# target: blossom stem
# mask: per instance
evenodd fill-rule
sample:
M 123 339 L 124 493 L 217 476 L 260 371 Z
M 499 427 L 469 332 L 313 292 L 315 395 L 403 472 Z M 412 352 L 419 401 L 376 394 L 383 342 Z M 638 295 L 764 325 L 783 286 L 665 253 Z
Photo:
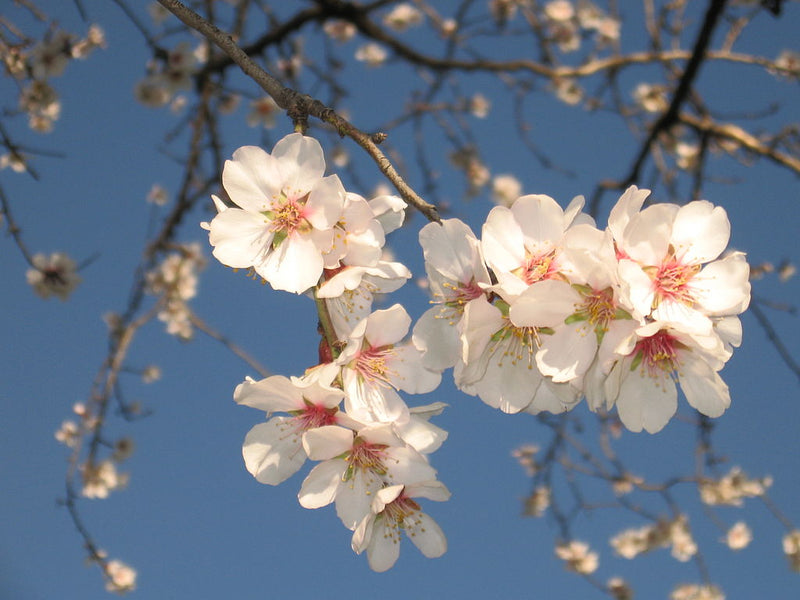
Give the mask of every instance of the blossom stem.
M 331 362 L 337 358 L 341 351 L 333 324 L 324 298 L 319 298 L 317 294 L 318 289 L 316 286 L 313 291 L 319 319 L 320 331 L 323 338 L 322 343 L 327 346 L 328 352 L 328 360 L 323 359 L 323 353 L 321 348 L 320 357 L 321 362 Z

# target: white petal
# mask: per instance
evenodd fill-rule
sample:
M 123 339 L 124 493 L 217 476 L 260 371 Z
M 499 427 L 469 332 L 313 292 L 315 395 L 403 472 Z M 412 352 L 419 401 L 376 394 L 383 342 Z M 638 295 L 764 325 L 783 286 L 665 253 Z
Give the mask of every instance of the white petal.
M 661 430 L 675 413 L 677 409 L 677 391 L 673 381 L 667 376 L 654 377 L 637 371 L 630 372 L 622 381 L 616 403 L 618 413 L 621 421 L 630 431 L 638 432 L 644 429 L 650 433 L 655 433 Z
M 345 527 L 352 530 L 370 513 L 370 506 L 375 494 L 381 487 L 383 483 L 375 474 L 356 469 L 348 481 L 342 482 L 337 492 L 335 504 L 337 515 Z
M 231 208 L 217 215 L 209 225 L 209 242 L 214 247 L 213 254 L 221 263 L 234 268 L 246 268 L 261 262 L 269 249 L 273 236 L 264 217 L 239 209 Z
M 348 429 L 333 425 L 328 425 L 322 427 L 311 429 L 305 432 L 302 439 L 302 444 L 307 454 L 312 460 L 321 461 L 327 460 L 340 455 L 349 450 L 353 444 L 353 432 Z
M 261 380 L 257 382 L 249 378 L 237 386 L 234 392 L 234 400 L 239 404 L 259 409 L 268 413 L 275 412 L 288 412 L 304 408 L 302 393 L 287 377 L 276 375 Z
M 389 371 L 389 382 L 398 389 L 413 394 L 430 392 L 437 388 L 441 380 L 441 373 L 427 369 L 423 365 L 421 352 L 411 343 L 393 347 L 393 359 L 388 363 Z
M 279 163 L 284 182 L 284 187 L 289 188 L 294 192 L 298 192 L 302 195 L 309 191 L 316 182 L 324 175 L 325 167 L 324 154 L 321 146 L 317 140 L 311 137 L 304 136 L 298 133 L 294 133 L 286 136 L 277 143 L 273 149 L 272 155 Z
M 581 300 L 580 295 L 565 282 L 557 280 L 545 280 L 533 284 L 514 301 L 509 310 L 509 319 L 516 327 L 554 327 L 563 324 L 565 319 L 574 312 Z
M 525 259 L 525 240 L 519 225 L 510 209 L 498 205 L 490 211 L 482 230 L 482 238 L 481 242 L 484 258 L 495 273 L 502 272 L 510 272 L 523 264 Z
M 720 260 L 712 262 L 704 267 L 691 281 L 691 285 L 700 305 L 710 316 L 723 316 L 736 315 L 746 310 L 750 300 L 751 285 L 749 281 L 749 266 L 743 253 L 735 253 Z
M 447 540 L 445 535 L 437 523 L 425 513 L 415 513 L 412 527 L 406 527 L 407 536 L 425 557 L 429 558 L 436 558 L 442 556 L 447 550 Z
M 222 180 L 223 186 L 232 201 L 240 207 L 252 213 L 257 213 L 268 210 L 274 197 L 282 190 L 284 179 L 276 159 L 261 148 L 253 146 L 245 146 L 236 150 L 233 155 L 233 160 L 226 161 L 223 169 Z
M 328 505 L 335 499 L 339 485 L 347 467 L 347 463 L 342 459 L 334 459 L 322 462 L 315 466 L 305 479 L 298 494 L 299 503 L 305 508 L 313 509 Z
M 398 436 L 420 453 L 425 454 L 429 454 L 437 450 L 448 437 L 448 432 L 426 420 L 416 417 L 412 414 L 409 420 L 406 423 L 394 425 Z
M 311 191 L 306 204 L 306 217 L 314 228 L 322 230 L 332 228 L 341 217 L 344 205 L 345 191 L 337 175 L 331 175 L 320 180 L 316 183 Z
M 455 365 L 461 354 L 461 340 L 456 321 L 446 318 L 441 318 L 449 313 L 442 314 L 440 307 L 433 307 L 424 313 L 415 324 L 412 337 L 414 345 L 423 352 L 423 364 L 430 369 L 442 371 Z
M 455 282 L 465 284 L 470 282 L 473 278 L 477 281 L 488 283 L 489 277 L 480 255 L 480 246 L 472 230 L 464 223 L 457 219 L 445 219 L 440 224 L 430 223 L 421 229 L 419 236 L 420 246 L 422 246 L 427 267 L 431 267 L 443 276 Z
M 567 382 L 581 376 L 587 371 L 595 356 L 597 349 L 597 338 L 593 328 L 587 329 L 585 323 L 577 323 L 554 329 L 553 335 L 542 335 L 542 345 L 536 356 L 537 365 L 543 374 L 552 378 L 554 382 Z
M 254 265 L 256 272 L 267 281 L 275 289 L 301 294 L 318 283 L 323 270 L 322 250 L 311 238 L 301 235 L 293 234 L 283 240 L 276 250 L 272 251 L 263 263 Z M 222 214 L 228 214 L 230 210 Z
M 705 263 L 715 259 L 723 252 L 728 243 L 730 235 L 730 225 L 725 209 L 719 206 L 715 207 L 712 203 L 704 200 L 690 202 L 680 208 L 676 214 L 671 237 L 671 241 L 678 257 L 686 264 L 696 264 Z
M 668 252 L 673 221 L 679 206 L 671 204 L 656 204 L 647 208 L 633 217 L 626 228 L 621 247 L 630 257 L 643 265 L 659 265 Z
M 411 319 L 405 309 L 398 303 L 387 309 L 375 311 L 368 317 L 364 336 L 369 342 L 372 347 L 381 347 L 394 344 L 403 339 L 407 333 L 411 323 Z
M 396 562 L 399 557 L 400 547 L 398 533 L 388 526 L 385 518 L 381 517 L 376 521 L 367 551 L 368 562 L 371 569 L 377 572 L 384 572 L 392 567 Z
M 526 195 L 517 199 L 510 209 L 525 238 L 525 247 L 535 254 L 549 250 L 559 242 L 563 236 L 565 228 L 564 213 L 562 209 L 554 199 L 545 195 Z
M 689 404 L 703 414 L 713 418 L 721 416 L 729 406 L 731 401 L 728 387 L 718 374 L 708 364 L 701 360 L 688 360 L 682 366 L 680 372 L 680 385 Z
M 284 481 L 300 469 L 307 458 L 300 442 L 300 437 L 295 431 L 290 417 L 276 417 L 267 422 L 254 426 L 246 435 L 242 450 L 243 456 L 247 469 L 259 482 L 271 485 L 276 485 Z

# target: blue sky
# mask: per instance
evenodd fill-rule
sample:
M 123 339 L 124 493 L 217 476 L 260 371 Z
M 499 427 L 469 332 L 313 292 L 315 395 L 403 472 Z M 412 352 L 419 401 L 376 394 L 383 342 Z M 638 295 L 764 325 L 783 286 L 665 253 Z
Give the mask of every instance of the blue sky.
M 602 594 L 565 569 L 552 552 L 558 530 L 550 518 L 521 518 L 521 500 L 528 492 L 528 480 L 510 453 L 524 443 L 547 444 L 549 433 L 532 417 L 503 415 L 456 391 L 448 373 L 438 391 L 410 402 L 444 401 L 450 406 L 435 422 L 451 432 L 447 443 L 430 458 L 454 496 L 449 502 L 424 506 L 448 534 L 449 550 L 443 558 L 428 561 L 406 542 L 396 567 L 386 574 L 374 574 L 350 549 L 350 536 L 330 508 L 309 512 L 296 503 L 302 474 L 275 488 L 258 484 L 244 469 L 240 452 L 242 438 L 264 415 L 232 403 L 233 387 L 253 370 L 202 334 L 190 343 L 180 343 L 154 322 L 141 332 L 128 359 L 132 366 L 160 365 L 164 378 L 145 387 L 133 373 L 123 379 L 125 393 L 154 412 L 133 424 L 112 419 L 109 432 L 133 437 L 137 450 L 125 466 L 132 474 L 129 488 L 104 500 L 82 502 L 82 511 L 101 548 L 139 570 L 137 598 L 332 598 L 368 595 L 386 598 L 602 598 Z M 65 107 L 54 132 L 31 143 L 63 152 L 66 157 L 37 160 L 41 182 L 4 170 L 0 179 L 29 248 L 36 252 L 66 251 L 78 261 L 99 255 L 81 274 L 85 282 L 67 302 L 40 300 L 25 283 L 26 264 L 9 236 L 1 239 L 3 359 L 0 363 L 0 477 L 0 597 L 27 600 L 107 597 L 96 569 L 86 567 L 80 539 L 58 498 L 63 497 L 67 453 L 52 436 L 74 403 L 85 399 L 107 347 L 104 312 L 123 310 L 151 217 L 144 198 L 154 182 L 176 192 L 181 170 L 157 147 L 176 116 L 138 106 L 131 93 L 148 57 L 135 29 L 111 3 L 89 3 L 88 13 L 106 29 L 109 48 L 71 66 L 55 83 Z M 753 476 L 774 476 L 770 497 L 798 527 L 800 412 L 797 377 L 786 368 L 753 317 L 744 314 L 744 343 L 721 373 L 732 391 L 732 408 L 714 424 L 716 449 Z M 539 144 L 578 175 L 572 179 L 544 169 L 510 141 L 510 107 L 487 77 L 473 76 L 464 84 L 494 100 L 491 117 L 474 125 L 492 173 L 516 173 L 527 193 L 547 193 L 564 205 L 577 193 L 590 194 L 595 182 L 625 173 L 636 148 L 612 116 L 568 108 L 542 96 L 532 99 L 531 114 Z M 209 263 L 193 306 L 200 316 L 246 348 L 274 373 L 298 375 L 316 360 L 316 321 L 312 301 L 272 291 L 215 262 L 204 244 Z M 712 167 L 720 182 L 707 185 L 705 197 L 727 209 L 732 223 L 732 247 L 746 251 L 753 264 L 797 259 L 800 190 L 797 177 L 769 164 L 746 168 L 723 157 Z M 752 546 L 735 554 L 718 541 L 722 534 L 704 516 L 695 491 L 687 487 L 676 495 L 687 506 L 712 579 L 733 598 L 791 597 L 800 590 L 800 577 L 788 569 L 781 548 L 782 527 L 758 500 L 715 513 L 725 524 L 744 518 L 755 532 Z M 629 580 L 640 597 L 665 598 L 675 583 L 700 581 L 695 565 L 676 563 L 664 549 L 629 562 L 612 554 L 607 537 L 641 522 L 617 511 L 595 511 L 577 521 L 576 534 L 601 552 L 599 580 L 618 575 Z M 754 111 L 776 100 L 786 105 L 779 119 L 797 124 L 800 95 L 796 83 L 778 82 L 754 69 L 707 65 L 700 89 L 719 109 Z M 694 431 L 678 419 L 656 436 L 625 433 L 616 447 L 643 473 L 689 473 L 693 464 Z M 361 86 L 356 66 L 347 69 L 352 119 L 367 131 L 383 122 L 380 107 L 396 101 L 396 86 L 413 79 L 407 71 L 368 71 L 371 85 Z M 746 40 L 752 50 L 769 57 L 790 46 L 800 7 L 788 3 L 779 21 L 761 13 Z M 239 145 L 270 143 L 291 130 L 287 119 L 280 119 L 269 143 L 244 125 L 244 108 L 223 120 L 226 157 Z M 424 273 L 415 237 L 424 220 L 414 214 L 406 228 L 389 236 L 389 245 L 418 277 Z M 754 283 L 753 295 L 777 302 L 795 302 L 800 296 L 800 278 L 781 284 L 774 275 Z M 453 212 L 478 230 L 491 205 L 485 194 L 464 203 L 441 182 Z M 800 356 L 798 317 L 764 309 L 794 356 Z M 427 308 L 426 295 L 411 282 L 390 300 L 403 302 L 415 318 Z M 367 194 L 380 175 L 352 143 L 347 144 Z M 210 214 L 197 210 L 182 227 L 180 240 L 207 240 L 198 224 Z M 65 28 L 84 31 L 70 3 L 63 3 L 61 21 Z M 436 158 L 447 151 L 434 135 L 429 148 Z M 576 410 L 591 431 L 592 415 L 581 405 Z M 235 85 L 254 93 L 256 87 L 239 78 Z M 0 84 L 4 97 L 14 89 L 5 79 Z M 400 136 L 396 146 L 405 151 L 410 143 Z M 22 119 L 11 132 L 24 135 Z M 678 414 L 691 414 L 683 400 Z

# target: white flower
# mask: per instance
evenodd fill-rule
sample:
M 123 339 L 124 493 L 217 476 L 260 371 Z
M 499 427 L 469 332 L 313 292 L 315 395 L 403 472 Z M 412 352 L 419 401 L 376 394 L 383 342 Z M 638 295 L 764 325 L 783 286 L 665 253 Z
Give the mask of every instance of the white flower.
M 326 269 L 334 269 L 342 265 L 368 267 L 376 266 L 381 257 L 383 247 L 385 243 L 385 234 L 380 222 L 376 219 L 371 206 L 364 198 L 357 194 L 347 192 L 341 217 L 334 230 L 334 238 L 333 245 L 324 257 Z
M 675 588 L 670 595 L 670 600 L 725 600 L 725 596 L 719 588 L 713 585 L 684 584 Z
M 411 320 L 404 308 L 398 303 L 388 309 L 374 312 L 355 327 L 345 348 L 336 360 L 336 364 L 340 366 L 345 395 L 345 409 L 348 414 L 365 423 L 405 421 L 408 417 L 408 408 L 396 390 L 402 390 L 409 393 L 425 393 L 437 388 L 441 379 L 441 374 L 424 368 L 421 353 L 411 342 L 402 342 L 409 329 Z
M 482 257 L 480 244 L 471 229 L 459 219 L 446 219 L 439 223 L 429 223 L 419 232 L 419 240 L 423 250 L 430 291 L 433 296 L 431 303 L 438 305 L 425 312 L 415 325 L 413 334 L 414 344 L 424 352 L 423 360 L 428 367 L 435 370 L 442 370 L 454 366 L 461 356 L 460 325 L 465 305 L 484 294 L 483 288 L 492 284 Z
M 490 101 L 481 93 L 477 93 L 469 100 L 469 110 L 471 114 L 477 118 L 485 118 L 488 116 L 491 105 Z
M 565 212 L 549 195 L 526 195 L 517 199 L 510 208 L 498 206 L 491 210 L 483 227 L 481 246 L 486 263 L 496 276 L 498 284 L 494 289 L 509 303 L 534 283 L 547 279 L 560 278 L 562 240 L 564 233 L 575 221 L 584 203 L 583 197 L 575 197 Z
M 698 485 L 701 501 L 709 505 L 719 505 L 742 506 L 744 498 L 763 496 L 772 483 L 772 479 L 768 477 L 760 479 L 751 479 L 738 467 L 733 467 L 729 473 L 717 480 L 706 479 Z
M 739 521 L 730 528 L 726 534 L 724 540 L 730 549 L 735 550 L 740 550 L 747 547 L 752 540 L 752 532 L 745 522 Z
M 105 573 L 107 577 L 106 587 L 106 591 L 120 593 L 124 593 L 135 590 L 136 586 L 136 578 L 137 574 L 136 570 L 119 560 L 109 560 L 105 566 Z
M 255 426 L 247 433 L 242 450 L 244 461 L 249 472 L 261 483 L 277 485 L 298 471 L 307 458 L 302 445 L 302 439 L 306 432 L 316 428 L 339 424 L 338 408 L 344 396 L 342 391 L 324 384 L 314 378 L 288 378 L 277 375 L 256 382 L 249 378 L 235 388 L 234 399 L 237 403 L 262 410 L 269 415 L 275 412 L 289 413 L 289 416 L 276 416 L 261 424 Z
M 353 530 L 370 511 L 370 505 L 375 493 L 386 485 L 411 484 L 435 479 L 436 472 L 427 461 L 424 456 L 402 441 L 394 432 L 390 423 L 362 427 L 356 432 L 335 425 L 325 426 L 308 431 L 303 437 L 303 446 L 310 459 L 320 461 L 304 480 L 297 498 L 303 507 L 313 509 L 335 502 L 337 514 L 345 526 Z
M 35 293 L 42 298 L 46 299 L 53 295 L 65 301 L 82 280 L 77 273 L 77 265 L 71 258 L 62 253 L 56 252 L 48 256 L 38 253 L 32 257 L 32 268 L 25 273 L 28 284 L 32 286 Z
M 72 45 L 72 35 L 63 30 L 58 30 L 46 39 L 38 43 L 31 51 L 29 55 L 30 65 L 33 79 L 42 80 L 55 76 L 60 76 L 63 72 L 72 55 L 71 49 Z
M 210 231 L 209 239 L 214 248 L 213 254 L 221 263 L 234 268 L 251 268 L 276 289 L 300 293 L 317 284 L 324 268 L 324 254 L 330 250 L 333 242 L 333 228 L 341 216 L 345 195 L 341 182 L 335 175 L 323 178 L 325 164 L 322 149 L 317 140 L 297 134 L 290 134 L 277 143 L 271 155 L 254 145 L 239 148 L 223 169 L 223 186 L 236 207 L 228 208 L 215 198 L 219 213 L 210 223 L 203 226 Z
M 545 16 L 549 19 L 555 21 L 569 21 L 575 16 L 575 12 L 574 8 L 569 0 L 552 0 L 545 5 L 544 10 Z
M 619 273 L 634 308 L 651 319 L 679 323 L 691 331 L 708 335 L 713 329 L 711 317 L 738 315 L 748 307 L 750 297 L 749 268 L 743 253 L 735 252 L 717 260 L 729 242 L 730 226 L 725 210 L 706 201 L 693 201 L 681 207 L 671 204 L 658 204 L 639 211 L 647 192 L 632 187 L 622 197 L 609 218 L 609 229 L 613 234 L 620 259 Z
M 556 546 L 555 551 L 556 555 L 566 563 L 566 568 L 571 571 L 581 574 L 588 575 L 597 570 L 599 563 L 598 553 L 590 551 L 589 544 L 579 541 L 573 540 L 566 544 L 560 544 Z
M 668 105 L 664 87 L 641 82 L 636 87 L 633 92 L 633 96 L 635 100 L 645 111 L 653 113 L 657 112 L 661 112 L 667 109 Z
M 662 429 L 677 410 L 676 380 L 680 385 L 689 404 L 708 417 L 719 417 L 731 405 L 728 387 L 718 374 L 729 355 L 716 335 L 702 335 L 675 328 L 660 322 L 653 322 L 636 329 L 632 334 L 622 341 L 615 351 L 623 357 L 612 368 L 605 382 L 605 392 L 608 409 L 615 403 L 621 421 L 629 430 L 637 432 L 643 429 L 653 434 Z
M 340 20 L 330 20 L 325 22 L 323 29 L 328 36 L 338 42 L 343 43 L 350 40 L 356 34 L 356 27 L 351 22 Z
M 169 201 L 169 195 L 165 188 L 159 184 L 153 184 L 153 185 L 147 195 L 146 200 L 149 203 L 155 204 L 157 206 L 165 206 Z
M 113 462 L 109 460 L 104 460 L 97 464 L 87 464 L 82 466 L 81 471 L 83 482 L 82 495 L 88 498 L 97 499 L 106 499 L 111 491 L 118 490 L 126 487 L 130 476 L 126 473 L 118 473 Z
M 377 572 L 384 572 L 393 566 L 399 556 L 400 531 L 405 531 L 406 535 L 427 558 L 437 558 L 447 551 L 447 539 L 438 524 L 426 514 L 422 512 L 420 506 L 413 498 L 424 498 L 436 501 L 445 501 L 450 498 L 450 493 L 444 485 L 435 480 L 414 485 L 395 485 L 384 488 L 378 491 L 372 505 L 370 514 L 366 515 L 354 532 L 351 545 L 354 551 L 359 554 L 366 550 L 370 568 Z

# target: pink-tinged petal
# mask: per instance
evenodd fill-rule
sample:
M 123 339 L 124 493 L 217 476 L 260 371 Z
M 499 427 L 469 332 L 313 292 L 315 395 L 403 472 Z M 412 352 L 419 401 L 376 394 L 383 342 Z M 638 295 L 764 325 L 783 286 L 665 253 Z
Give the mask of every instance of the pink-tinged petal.
M 743 253 L 734 253 L 722 259 L 712 262 L 704 267 L 691 281 L 691 287 L 703 309 L 711 316 L 733 316 L 741 313 L 749 306 L 751 287 L 749 280 L 749 266 Z
M 398 389 L 413 394 L 430 392 L 437 388 L 441 380 L 441 373 L 427 369 L 423 366 L 422 353 L 410 343 L 394 347 L 393 357 L 389 365 L 388 379 L 391 384 Z
M 580 295 L 567 283 L 559 280 L 545 280 L 533 284 L 518 297 L 510 307 L 509 314 L 510 321 L 517 327 L 554 327 L 563 324 L 565 319 L 574 312 L 581 301 Z
M 316 182 L 309 196 L 303 213 L 314 228 L 321 230 L 330 229 L 338 222 L 342 215 L 346 193 L 337 175 L 331 175 Z
M 307 193 L 316 182 L 323 177 L 325 169 L 324 153 L 321 146 L 316 139 L 298 133 L 294 133 L 286 136 L 275 145 L 271 154 L 278 161 L 283 178 L 285 187 L 301 195 Z
M 423 352 L 422 360 L 424 365 L 429 369 L 441 371 L 455 365 L 461 354 L 461 341 L 458 329 L 458 323 L 453 320 L 441 317 L 441 311 L 439 307 L 434 307 L 425 312 L 415 324 L 412 337 L 414 345 Z
M 277 412 L 288 412 L 304 408 L 303 398 L 300 390 L 287 377 L 276 375 L 261 380 L 257 382 L 249 378 L 237 386 L 234 392 L 234 400 L 239 404 L 262 410 L 268 413 Z
M 328 505 L 334 501 L 339 486 L 348 464 L 344 459 L 334 459 L 322 462 L 315 466 L 305 479 L 298 494 L 299 503 L 305 508 L 313 509 Z
M 717 258 L 725 249 L 728 243 L 730 235 L 730 225 L 725 209 L 719 206 L 715 207 L 712 203 L 704 200 L 690 202 L 679 209 L 675 217 L 672 230 L 671 241 L 677 257 L 687 264 L 699 264 L 708 262 Z
M 277 160 L 261 148 L 253 146 L 245 146 L 236 150 L 233 155 L 233 160 L 226 161 L 223 169 L 222 182 L 224 188 L 233 202 L 244 210 L 255 213 L 259 213 L 270 209 L 273 199 L 280 193 L 285 181 Z
M 382 347 L 394 344 L 403 339 L 408 332 L 411 323 L 411 319 L 405 309 L 398 303 L 387 309 L 375 311 L 368 317 L 364 336 L 368 341 L 372 347 Z
M 652 311 L 651 316 L 653 319 L 678 326 L 684 331 L 704 335 L 710 334 L 712 330 L 712 322 L 707 316 L 695 309 L 679 302 L 666 299 L 661 302 L 657 308 Z
M 299 470 L 306 460 L 306 454 L 303 449 L 290 417 L 275 417 L 269 421 L 255 426 L 246 435 L 242 450 L 243 456 L 247 470 L 261 483 L 272 485 L 277 485 L 284 481 Z
M 332 387 L 324 382 L 320 382 L 318 379 L 308 380 L 305 375 L 303 378 L 292 378 L 292 384 L 298 388 L 303 399 L 307 400 L 317 406 L 323 406 L 326 408 L 333 408 L 339 406 L 344 397 L 344 392 L 340 389 Z
M 549 250 L 560 241 L 566 228 L 563 210 L 553 198 L 545 195 L 526 195 L 517 199 L 510 209 L 525 238 L 525 246 L 534 254 Z
M 378 517 L 375 524 L 367 551 L 368 562 L 371 569 L 376 572 L 384 572 L 391 568 L 396 562 L 399 557 L 400 549 L 399 540 L 396 539 L 399 533 L 392 529 L 383 517 Z
M 728 387 L 718 374 L 708 364 L 701 360 L 687 360 L 682 364 L 680 372 L 680 385 L 689 404 L 703 414 L 709 417 L 715 418 L 721 416 L 730 405 L 731 400 Z
M 552 335 L 541 335 L 542 345 L 536 356 L 537 366 L 544 375 L 551 377 L 554 382 L 567 382 L 581 376 L 587 371 L 596 355 L 597 347 L 597 338 L 593 330 L 587 330 L 582 322 L 557 328 Z
M 318 283 L 323 270 L 323 261 L 320 249 L 316 243 L 307 237 L 299 235 L 291 235 L 267 256 L 265 261 L 260 264 L 255 264 L 254 268 L 259 275 L 269 282 L 274 289 L 301 294 Z
M 302 445 L 306 453 L 311 460 L 322 461 L 329 460 L 346 452 L 352 447 L 354 437 L 352 431 L 335 425 L 329 425 L 312 429 L 305 432 L 302 437 Z
M 646 198 L 650 194 L 650 190 L 643 189 L 639 189 L 635 186 L 630 186 L 623 194 L 612 209 L 608 219 L 608 227 L 615 239 L 619 241 L 623 239 L 625 230 L 632 217 L 640 211 Z
M 481 243 L 484 257 L 487 263 L 494 272 L 509 272 L 521 266 L 525 260 L 525 239 L 521 229 L 510 209 L 498 205 L 490 211 L 483 226 Z
M 213 254 L 221 263 L 233 268 L 247 268 L 261 262 L 269 248 L 273 238 L 273 233 L 269 230 L 268 223 L 263 216 L 250 213 L 240 209 L 231 208 L 217 215 L 209 225 L 209 242 L 214 247 Z
M 653 377 L 633 370 L 622 380 L 616 402 L 618 414 L 625 427 L 631 431 L 638 432 L 644 429 L 650 433 L 656 433 L 664 427 L 677 410 L 677 391 L 675 385 L 668 375 Z
M 431 517 L 424 513 L 417 513 L 412 521 L 412 525 L 406 529 L 408 535 L 407 536 L 426 558 L 436 558 L 442 556 L 447 550 L 447 539 L 440 527 Z
M 668 253 L 673 222 L 679 206 L 671 204 L 656 204 L 647 208 L 632 218 L 626 229 L 620 249 L 633 259 L 644 266 L 653 265 L 659 265 Z
M 370 507 L 373 497 L 383 485 L 382 480 L 374 474 L 358 469 L 354 471 L 351 479 L 341 484 L 337 493 L 335 504 L 337 515 L 345 526 L 352 531 L 370 512 Z

